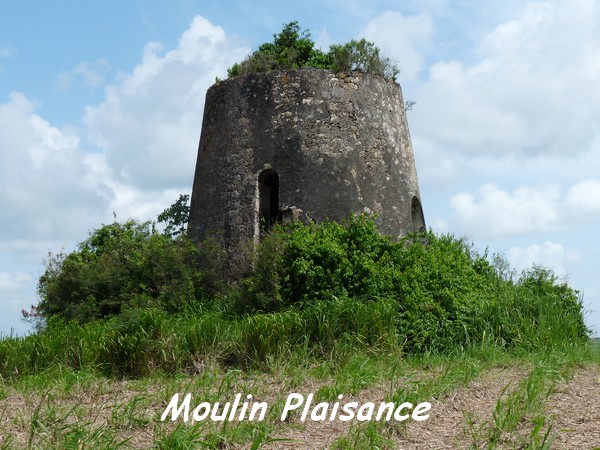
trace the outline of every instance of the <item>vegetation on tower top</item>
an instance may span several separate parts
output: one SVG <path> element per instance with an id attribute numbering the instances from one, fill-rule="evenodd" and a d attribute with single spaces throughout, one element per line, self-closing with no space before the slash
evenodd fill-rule
<path id="1" fill-rule="evenodd" d="M 331 45 L 329 51 L 325 52 L 315 47 L 315 43 L 311 40 L 309 31 L 301 29 L 296 20 L 285 25 L 280 33 L 274 35 L 273 42 L 265 43 L 239 63 L 235 64 L 227 70 L 229 78 L 256 72 L 266 72 L 272 70 L 287 70 L 308 67 L 327 69 L 337 72 L 343 72 L 360 71 L 382 76 L 387 79 L 395 79 L 399 72 L 398 67 L 388 58 L 380 55 L 380 49 L 366 39 L 352 40 L 348 43 Z"/>

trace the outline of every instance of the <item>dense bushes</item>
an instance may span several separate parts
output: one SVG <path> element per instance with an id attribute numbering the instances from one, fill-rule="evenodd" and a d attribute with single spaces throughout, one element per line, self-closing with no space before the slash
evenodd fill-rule
<path id="1" fill-rule="evenodd" d="M 366 216 L 356 216 L 342 223 L 326 222 L 317 226 L 305 226 L 297 223 L 273 232 L 260 244 L 254 273 L 244 281 L 247 291 L 246 304 L 260 310 L 272 310 L 296 304 L 342 297 L 357 297 L 365 299 L 393 297 L 406 306 L 418 303 L 421 308 L 431 304 L 453 313 L 475 303 L 477 294 L 489 299 L 497 274 L 485 257 L 473 256 L 464 242 L 449 236 L 439 237 L 432 233 L 412 236 L 400 242 L 393 242 L 389 237 L 379 233 L 372 219 Z"/>
<path id="2" fill-rule="evenodd" d="M 251 310 L 273 311 L 293 305 L 302 309 L 308 304 L 343 298 L 357 298 L 368 304 L 390 298 L 397 304 L 395 323 L 405 349 L 411 352 L 430 350 L 445 350 L 457 346 L 466 346 L 491 338 L 506 346 L 521 345 L 524 341 L 541 343 L 543 333 L 556 333 L 566 339 L 585 339 L 586 333 L 578 294 L 565 283 L 561 283 L 550 271 L 539 269 L 528 271 L 518 280 L 505 279 L 488 260 L 487 255 L 478 255 L 464 240 L 432 233 L 411 236 L 400 242 L 393 242 L 378 232 L 372 220 L 365 216 L 356 216 L 342 224 L 331 222 L 312 227 L 293 223 L 287 230 L 279 229 L 268 236 L 259 249 L 254 273 L 244 281 L 243 305 Z M 557 341 L 549 337 L 546 343 Z"/>
<path id="3" fill-rule="evenodd" d="M 319 358 L 341 350 L 363 347 L 376 352 L 420 353 L 427 351 L 444 352 L 484 345 L 514 350 L 544 349 L 587 342 L 588 332 L 583 321 L 581 300 L 576 292 L 546 269 L 534 268 L 515 278 L 508 276 L 503 259 L 491 265 L 486 255 L 478 255 L 464 240 L 429 233 L 412 235 L 397 243 L 378 233 L 371 217 L 355 216 L 342 223 L 328 222 L 316 225 L 291 224 L 275 228 L 260 242 L 252 271 L 238 285 L 226 286 L 221 271 L 223 255 L 216 242 L 206 242 L 198 249 L 183 235 L 175 239 L 155 231 L 151 225 L 131 221 L 106 225 L 97 230 L 71 254 L 52 257 L 40 282 L 40 310 L 48 322 L 46 328 L 33 336 L 0 340 L 0 375 L 6 377 L 18 373 L 34 373 L 51 366 L 91 367 L 112 375 L 144 375 L 157 370 L 169 372 L 193 369 L 200 361 L 214 360 L 226 365 L 258 365 L 295 354 Z"/>
<path id="4" fill-rule="evenodd" d="M 240 75 L 257 72 L 264 72 L 277 69 L 285 70 L 309 67 L 333 70 L 339 72 L 362 71 L 393 79 L 398 75 L 399 70 L 389 59 L 380 55 L 380 51 L 374 44 L 363 39 L 358 41 L 354 40 L 342 45 L 332 45 L 327 53 L 315 48 L 315 44 L 310 38 L 310 33 L 306 30 L 302 31 L 297 22 L 295 21 L 285 25 L 281 32 L 275 35 L 272 43 L 264 43 L 254 52 L 239 63 L 234 64 L 228 71 L 228 77 L 234 77 Z"/>
<path id="5" fill-rule="evenodd" d="M 354 40 L 342 45 L 332 45 L 328 54 L 330 65 L 328 68 L 337 72 L 341 72 L 360 71 L 380 75 L 387 79 L 395 79 L 399 73 L 398 67 L 388 58 L 380 55 L 380 50 L 372 42 L 366 41 L 364 38 L 358 41 Z"/>
<path id="6" fill-rule="evenodd" d="M 304 226 L 298 223 L 291 224 L 285 229 L 279 228 L 266 237 L 259 248 L 254 273 L 243 282 L 247 289 L 244 304 L 251 308 L 263 310 L 272 310 L 298 303 L 344 297 L 369 297 L 374 298 L 388 295 L 393 289 L 392 281 L 393 263 L 390 253 L 395 246 L 388 237 L 380 234 L 376 229 L 373 221 L 365 216 L 358 216 L 341 224 L 333 222 L 326 222 L 316 226 Z"/>
<path id="7" fill-rule="evenodd" d="M 39 280 L 38 289 L 41 300 L 36 310 L 45 318 L 56 316 L 69 320 L 75 320 L 81 323 L 118 314 L 125 308 L 157 306 L 171 312 L 180 311 L 189 303 L 200 300 L 202 296 L 202 274 L 198 271 L 199 255 L 197 247 L 187 238 L 172 239 L 167 235 L 155 232 L 152 223 L 128 222 L 105 225 L 91 233 L 90 237 L 79 245 L 79 249 L 67 255 L 63 253 L 51 254 L 46 262 L 46 271 Z"/>

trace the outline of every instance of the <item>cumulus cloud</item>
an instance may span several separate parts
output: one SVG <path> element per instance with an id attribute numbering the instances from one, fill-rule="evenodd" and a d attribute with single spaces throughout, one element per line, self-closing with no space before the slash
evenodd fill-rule
<path id="1" fill-rule="evenodd" d="M 0 219 L 1 241 L 10 241 L 24 239 L 41 240 L 68 236 L 77 227 L 80 220 L 91 217 L 98 218 L 97 210 L 104 210 L 105 201 L 98 197 L 96 188 L 92 184 L 89 157 L 80 151 L 80 139 L 75 132 L 53 126 L 35 113 L 36 104 L 21 93 L 12 93 L 7 103 L 0 104 L 0 123 L 8 124 L 0 135 L 0 146 L 3 150 L 3 163 L 0 167 L 0 197 L 3 209 Z M 70 216 L 77 219 L 64 219 Z"/>
<path id="2" fill-rule="evenodd" d="M 479 188 L 476 195 L 469 192 L 461 192 L 452 197 L 450 201 L 457 221 L 464 226 L 475 230 L 484 235 L 496 236 L 551 231 L 570 226 L 581 225 L 600 217 L 600 179 L 587 179 L 573 185 L 564 193 L 559 185 L 521 186 L 511 192 L 492 183 L 486 183 Z"/>
<path id="3" fill-rule="evenodd" d="M 370 21 L 362 33 L 365 38 L 376 43 L 381 49 L 383 54 L 396 62 L 401 72 L 400 79 L 409 82 L 415 81 L 423 68 L 424 54 L 430 43 L 433 30 L 433 24 L 429 15 L 425 13 L 409 16 L 393 11 L 387 11 Z"/>
<path id="4" fill-rule="evenodd" d="M 94 88 L 102 86 L 105 82 L 105 78 L 110 67 L 109 61 L 105 58 L 103 58 L 91 63 L 84 62 L 77 65 L 76 67 L 69 71 L 64 71 L 58 76 L 57 87 L 60 91 L 65 91 L 71 88 L 72 85 L 77 78 L 81 78 L 86 86 Z"/>
<path id="5" fill-rule="evenodd" d="M 560 187 L 555 185 L 532 187 L 525 186 L 517 188 L 512 194 L 492 183 L 486 183 L 478 189 L 478 198 L 469 192 L 463 192 L 452 197 L 451 202 L 459 222 L 492 235 L 513 234 L 542 231 L 546 231 L 556 226 L 559 218 L 558 203 L 560 196 Z"/>
<path id="6" fill-rule="evenodd" d="M 540 244 L 534 244 L 527 247 L 516 247 L 510 248 L 507 254 L 508 259 L 512 266 L 518 271 L 522 271 L 535 265 L 542 266 L 553 270 L 559 276 L 568 276 L 569 265 L 578 261 L 580 257 L 579 252 L 567 250 L 562 244 L 547 241 Z"/>
<path id="7" fill-rule="evenodd" d="M 565 203 L 569 212 L 580 217 L 600 217 L 600 179 L 587 179 L 579 182 L 572 186 L 568 191 L 565 197 Z"/>
<path id="8" fill-rule="evenodd" d="M 586 151 L 590 143 L 599 135 L 598 130 L 588 119 L 600 115 L 600 94 L 596 87 L 600 82 L 600 39 L 596 30 L 600 15 L 600 8 L 596 2 L 583 0 L 574 3 L 567 1 L 528 4 L 510 20 L 500 24 L 485 36 L 475 51 L 473 62 L 452 60 L 440 61 L 430 66 L 427 78 L 414 94 L 418 106 L 411 115 L 413 134 L 426 135 L 438 149 L 457 155 L 479 156 L 486 155 L 500 156 L 509 153 L 524 155 L 546 154 L 573 155 Z"/>
<path id="9" fill-rule="evenodd" d="M 155 200 L 158 193 L 171 189 L 182 191 L 191 189 L 206 89 L 235 61 L 241 59 L 249 52 L 248 48 L 237 45 L 228 38 L 223 30 L 197 15 L 188 28 L 182 35 L 176 48 L 165 52 L 160 44 L 150 43 L 145 47 L 142 60 L 134 70 L 106 88 L 106 97 L 100 105 L 87 108 L 85 115 L 85 123 L 91 140 L 103 151 L 119 185 L 120 198 L 116 203 L 122 207 L 128 205 L 133 208 L 150 199 Z"/>

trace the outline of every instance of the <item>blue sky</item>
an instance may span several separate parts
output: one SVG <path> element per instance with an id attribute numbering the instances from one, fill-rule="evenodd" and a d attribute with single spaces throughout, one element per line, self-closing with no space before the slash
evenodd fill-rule
<path id="1" fill-rule="evenodd" d="M 4 0 L 0 22 L 0 205 L 0 333 L 25 332 L 28 328 L 20 319 L 20 310 L 37 302 L 36 285 L 48 252 L 70 251 L 94 228 L 118 218 L 151 219 L 191 188 L 206 89 L 233 64 L 281 29 L 282 24 L 297 19 L 322 48 L 362 36 L 375 42 L 402 69 L 398 78 L 406 99 L 416 101 L 409 120 L 426 221 L 435 231 L 470 237 L 480 250 L 503 253 L 517 272 L 533 264 L 545 264 L 583 293 L 588 325 L 600 331 L 600 274 L 598 270 L 600 209 L 600 29 L 600 0 L 504 1 L 357 1 L 353 0 L 289 1 L 128 1 L 106 0 L 102 2 Z"/>

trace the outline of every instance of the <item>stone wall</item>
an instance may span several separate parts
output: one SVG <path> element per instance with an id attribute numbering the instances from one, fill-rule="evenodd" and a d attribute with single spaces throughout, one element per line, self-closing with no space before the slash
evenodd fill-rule
<path id="1" fill-rule="evenodd" d="M 396 238 L 425 226 L 421 205 L 416 171 L 400 86 L 383 78 L 361 73 L 340 74 L 314 69 L 250 74 L 214 84 L 207 93 L 191 203 L 190 232 L 197 242 L 212 234 L 218 235 L 231 252 L 252 239 L 257 240 L 271 222 L 293 216 L 317 221 L 347 218 L 351 211 L 377 213 L 377 223 L 381 231 Z"/>

